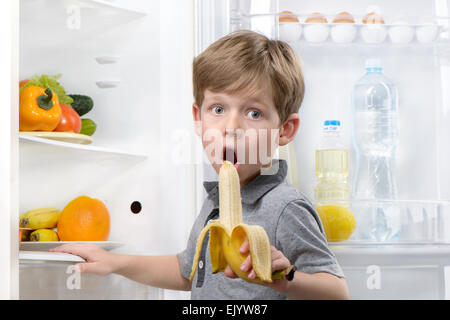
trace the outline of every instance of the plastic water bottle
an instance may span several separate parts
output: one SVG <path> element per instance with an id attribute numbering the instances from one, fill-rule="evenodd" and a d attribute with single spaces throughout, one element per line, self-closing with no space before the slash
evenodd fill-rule
<path id="1" fill-rule="evenodd" d="M 395 153 L 398 142 L 398 128 L 397 123 L 398 101 L 397 89 L 392 81 L 383 75 L 380 61 L 376 59 L 368 59 L 366 63 L 366 73 L 354 86 L 352 95 L 353 113 L 353 140 L 357 158 L 356 162 L 352 196 L 354 201 L 354 211 L 357 216 L 359 235 L 361 239 L 384 241 L 396 239 L 399 235 L 400 225 L 400 218 L 397 210 L 393 209 L 393 202 L 397 197 L 397 188 L 394 176 Z"/>
<path id="2" fill-rule="evenodd" d="M 336 120 L 326 120 L 323 125 L 321 146 L 316 150 L 316 169 L 317 183 L 314 191 L 317 210 L 321 219 L 328 241 L 336 241 L 347 240 L 352 234 L 356 226 L 356 222 L 353 214 L 349 208 L 350 192 L 350 187 L 347 180 L 348 174 L 348 150 L 345 149 L 340 139 L 340 121 Z"/>

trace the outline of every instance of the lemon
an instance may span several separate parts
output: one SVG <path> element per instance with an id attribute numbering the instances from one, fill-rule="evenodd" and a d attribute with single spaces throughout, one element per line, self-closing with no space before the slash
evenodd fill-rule
<path id="1" fill-rule="evenodd" d="M 349 239 L 353 232 L 356 226 L 356 221 L 353 212 L 349 209 L 345 207 L 338 205 L 323 205 L 316 208 L 322 222 L 326 237 L 328 241 L 340 241 Z"/>

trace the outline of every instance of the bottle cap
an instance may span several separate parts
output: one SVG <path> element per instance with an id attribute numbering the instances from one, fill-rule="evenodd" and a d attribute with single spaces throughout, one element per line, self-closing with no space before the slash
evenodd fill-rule
<path id="1" fill-rule="evenodd" d="M 376 58 L 370 58 L 365 61 L 365 68 L 368 69 L 382 69 L 381 63 L 380 59 Z"/>
<path id="2" fill-rule="evenodd" d="M 340 125 L 341 125 L 339 120 L 325 120 L 323 126 L 324 124 L 324 131 L 336 131 L 340 129 Z"/>

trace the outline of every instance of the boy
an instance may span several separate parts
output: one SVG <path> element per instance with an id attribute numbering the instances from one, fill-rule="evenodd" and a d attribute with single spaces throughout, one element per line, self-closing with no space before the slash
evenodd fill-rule
<path id="1" fill-rule="evenodd" d="M 304 97 L 304 83 L 300 64 L 293 50 L 284 42 L 270 40 L 264 36 L 250 31 L 238 31 L 225 36 L 214 43 L 194 60 L 193 67 L 194 96 L 195 102 L 192 109 L 196 132 L 202 139 L 202 144 L 215 171 L 219 172 L 222 161 L 226 159 L 234 163 L 238 171 L 241 187 L 243 219 L 245 223 L 262 226 L 267 232 L 271 244 L 272 262 L 272 271 L 282 270 L 293 264 L 298 268 L 292 281 L 284 279 L 263 285 L 252 284 L 238 278 L 230 268 L 221 273 L 211 274 L 208 241 L 204 241 L 197 270 L 192 283 L 189 280 L 198 235 L 209 220 L 218 218 L 218 182 L 204 182 L 208 195 L 192 229 L 186 249 L 177 255 L 151 257 L 113 254 L 94 246 L 80 245 L 66 245 L 51 250 L 72 253 L 82 257 L 88 262 L 79 264 L 80 271 L 105 275 L 111 273 L 116 273 L 148 285 L 175 290 L 192 290 L 192 299 L 345 299 L 349 297 L 347 286 L 335 257 L 327 246 L 320 221 L 311 203 L 291 185 L 285 181 L 287 166 L 284 160 L 271 160 L 274 145 L 285 145 L 293 139 L 299 127 L 298 110 Z M 252 279 L 257 276 L 252 269 L 250 254 L 240 267 Z M 248 243 L 246 240 L 240 248 L 241 253 L 248 254 Z"/>

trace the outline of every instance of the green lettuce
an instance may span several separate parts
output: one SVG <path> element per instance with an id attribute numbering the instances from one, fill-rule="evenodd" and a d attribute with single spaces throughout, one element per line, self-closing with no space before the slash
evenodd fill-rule
<path id="1" fill-rule="evenodd" d="M 61 74 L 51 76 L 47 75 L 36 75 L 28 79 L 29 81 L 24 85 L 20 88 L 20 92 L 25 88 L 31 86 L 37 86 L 46 88 L 50 88 L 58 97 L 61 104 L 71 105 L 73 103 L 73 99 L 65 94 L 66 92 L 63 86 L 57 81 L 61 76 Z"/>

